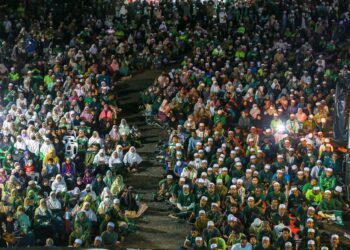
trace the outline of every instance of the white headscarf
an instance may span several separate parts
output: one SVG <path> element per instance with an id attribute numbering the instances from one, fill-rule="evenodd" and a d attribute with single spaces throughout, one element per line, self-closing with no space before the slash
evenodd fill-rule
<path id="1" fill-rule="evenodd" d="M 113 141 L 118 141 L 120 139 L 120 135 L 118 130 L 118 126 L 117 125 L 113 125 L 113 126 L 109 133 L 110 136 Z"/>
<path id="2" fill-rule="evenodd" d="M 132 146 L 129 150 L 124 157 L 124 160 L 123 160 L 125 164 L 140 164 L 142 161 L 142 159 L 136 151 L 136 148 Z"/>
<path id="3" fill-rule="evenodd" d="M 106 213 L 110 208 L 112 203 L 110 198 L 107 198 L 103 199 L 98 208 L 97 213 L 98 214 L 102 215 Z"/>
<path id="4" fill-rule="evenodd" d="M 84 199 L 88 194 L 92 199 L 94 202 L 97 198 L 97 197 L 96 193 L 92 190 L 92 186 L 91 184 L 87 184 L 85 189 L 81 192 L 80 193 L 80 200 L 84 200 Z M 88 188 L 91 191 L 87 191 Z"/>
<path id="5" fill-rule="evenodd" d="M 118 164 L 122 163 L 123 155 L 123 153 L 121 159 L 118 154 L 118 152 L 116 149 L 112 154 L 110 158 L 109 159 L 109 167 L 112 168 L 113 168 L 113 164 Z"/>
<path id="6" fill-rule="evenodd" d="M 105 187 L 101 193 L 100 195 L 101 199 L 101 200 L 105 200 L 105 198 L 109 197 L 109 198 L 113 197 L 113 196 L 109 188 L 107 187 Z"/>
<path id="7" fill-rule="evenodd" d="M 60 201 L 57 199 L 56 194 L 53 190 L 50 194 L 50 195 L 47 201 L 47 207 L 50 209 L 61 209 L 62 206 L 61 205 Z"/>
<path id="8" fill-rule="evenodd" d="M 27 147 L 24 140 L 21 136 L 17 136 L 17 139 L 14 145 L 14 147 L 15 149 L 24 151 L 28 148 Z M 21 141 L 18 140 L 20 139 Z"/>
<path id="9" fill-rule="evenodd" d="M 55 149 L 52 143 L 49 141 L 48 143 L 44 142 L 44 145 L 43 143 L 40 149 L 40 153 L 43 153 L 41 154 L 46 155 L 52 148 L 53 152 Z"/>
<path id="10" fill-rule="evenodd" d="M 129 135 L 130 131 L 130 128 L 125 119 L 121 119 L 121 122 L 119 126 L 119 133 L 121 134 L 126 133 L 124 134 Z"/>
<path id="11" fill-rule="evenodd" d="M 104 149 L 100 149 L 98 153 L 94 158 L 93 164 L 96 164 L 102 162 L 105 164 L 107 164 L 109 160 L 109 158 L 106 154 Z"/>
<path id="12" fill-rule="evenodd" d="M 53 182 L 51 186 L 52 191 L 60 192 L 64 192 L 67 191 L 67 187 L 64 179 L 62 176 L 63 175 L 57 174 L 54 181 Z M 59 177 L 61 177 L 61 180 L 58 180 Z"/>
<path id="13" fill-rule="evenodd" d="M 85 210 L 84 208 L 86 204 L 91 204 L 88 202 L 84 202 L 84 203 L 81 210 L 83 213 L 84 211 L 86 215 L 89 219 L 89 220 L 93 222 L 97 222 L 97 217 L 95 213 L 94 213 L 90 207 L 89 210 Z"/>
<path id="14" fill-rule="evenodd" d="M 97 131 L 94 131 L 88 142 L 88 144 L 89 146 L 93 144 L 99 144 L 100 146 L 101 142 L 101 139 Z M 95 138 L 94 135 L 97 135 Z"/>

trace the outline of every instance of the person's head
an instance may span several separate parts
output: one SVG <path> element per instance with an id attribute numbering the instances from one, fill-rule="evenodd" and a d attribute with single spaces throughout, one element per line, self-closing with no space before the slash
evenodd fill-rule
<path id="1" fill-rule="evenodd" d="M 278 208 L 278 211 L 280 215 L 284 215 L 285 211 L 286 213 L 286 208 L 285 204 L 280 204 Z"/>
<path id="2" fill-rule="evenodd" d="M 282 229 L 282 235 L 284 239 L 288 239 L 290 236 L 290 229 L 287 227 L 286 227 Z"/>
<path id="3" fill-rule="evenodd" d="M 241 238 L 241 242 L 240 240 L 241 247 L 244 247 L 242 248 L 246 247 L 247 243 L 247 239 L 245 235 L 242 235 Z"/>
<path id="4" fill-rule="evenodd" d="M 333 169 L 331 168 L 326 168 L 325 171 L 325 173 L 327 177 L 331 177 L 333 174 Z"/>
<path id="5" fill-rule="evenodd" d="M 288 250 L 293 250 L 293 244 L 292 243 L 288 241 L 289 242 L 286 242 L 284 246 L 286 247 L 283 249 Z"/>
<path id="6" fill-rule="evenodd" d="M 202 196 L 200 200 L 200 206 L 204 207 L 207 203 L 208 199 L 206 196 Z"/>
<path id="7" fill-rule="evenodd" d="M 334 246 L 338 246 L 340 241 L 339 236 L 340 235 L 334 234 L 331 236 L 331 244 L 334 248 Z"/>
<path id="8" fill-rule="evenodd" d="M 218 203 L 213 202 L 212 204 L 211 202 L 211 211 L 214 212 L 218 211 L 219 210 L 219 206 Z"/>
<path id="9" fill-rule="evenodd" d="M 41 199 L 39 203 L 41 208 L 47 208 L 46 200 L 45 199 Z"/>
<path id="10" fill-rule="evenodd" d="M 83 209 L 86 211 L 90 210 L 90 202 L 84 202 L 83 205 Z"/>
<path id="11" fill-rule="evenodd" d="M 316 244 L 314 240 L 308 240 L 307 245 L 308 248 L 306 249 L 311 250 L 316 250 Z"/>
<path id="12" fill-rule="evenodd" d="M 311 239 L 315 238 L 315 229 L 313 228 L 309 228 L 307 231 L 307 236 L 310 240 Z"/>
<path id="13" fill-rule="evenodd" d="M 204 244 L 203 238 L 199 236 L 198 235 L 195 239 L 195 243 L 197 247 L 202 247 Z"/>
<path id="14" fill-rule="evenodd" d="M 113 232 L 115 228 L 115 224 L 112 222 L 108 222 L 107 226 L 107 230 L 109 233 Z"/>
<path id="15" fill-rule="evenodd" d="M 211 193 L 215 192 L 215 184 L 213 183 L 209 183 L 208 188 L 209 193 Z"/>
<path id="16" fill-rule="evenodd" d="M 102 237 L 100 236 L 96 236 L 94 240 L 93 247 L 96 248 L 102 248 Z"/>
<path id="17" fill-rule="evenodd" d="M 53 247 L 54 246 L 54 242 L 52 238 L 47 238 L 46 240 L 45 247 Z"/>
<path id="18" fill-rule="evenodd" d="M 270 247 L 270 238 L 268 236 L 264 236 L 262 239 L 262 244 L 263 248 L 267 248 Z"/>
<path id="19" fill-rule="evenodd" d="M 318 195 L 320 191 L 320 187 L 318 186 L 314 186 L 313 189 L 313 193 L 316 195 Z"/>
<path id="20" fill-rule="evenodd" d="M 280 190 L 280 184 L 277 182 L 276 181 L 273 185 L 273 188 L 275 192 L 281 191 Z"/>
<path id="21" fill-rule="evenodd" d="M 249 241 L 252 246 L 255 246 L 257 243 L 257 239 L 255 234 L 250 234 L 250 236 Z"/>
<path id="22" fill-rule="evenodd" d="M 84 242 L 80 239 L 75 239 L 73 246 L 75 248 L 81 248 L 83 243 Z"/>
<path id="23" fill-rule="evenodd" d="M 102 174 L 97 174 L 96 179 L 98 182 L 102 182 L 103 181 L 103 177 Z"/>
<path id="24" fill-rule="evenodd" d="M 204 220 L 206 218 L 206 214 L 204 210 L 200 210 L 199 213 L 199 218 L 200 220 Z"/>
<path id="25" fill-rule="evenodd" d="M 207 225 L 207 229 L 210 231 L 213 231 L 215 229 L 215 225 L 213 221 L 208 221 Z"/>
<path id="26" fill-rule="evenodd" d="M 278 163 L 282 163 L 283 161 L 283 155 L 278 155 L 277 158 Z"/>
<path id="27" fill-rule="evenodd" d="M 324 196 L 326 200 L 330 200 L 331 198 L 332 192 L 330 190 L 326 190 L 324 193 Z"/>
<path id="28" fill-rule="evenodd" d="M 190 190 L 189 185 L 185 184 L 183 186 L 183 193 L 185 194 L 189 194 Z"/>

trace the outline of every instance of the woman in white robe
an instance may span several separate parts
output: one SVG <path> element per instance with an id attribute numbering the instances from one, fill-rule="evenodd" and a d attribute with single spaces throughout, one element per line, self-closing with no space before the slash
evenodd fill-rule
<path id="1" fill-rule="evenodd" d="M 51 186 L 52 191 L 59 192 L 65 192 L 67 191 L 67 187 L 64 179 L 62 176 L 63 175 L 57 174 L 54 181 L 53 182 Z"/>
<path id="2" fill-rule="evenodd" d="M 88 145 L 89 147 L 93 144 L 98 144 L 100 146 L 102 141 L 97 131 L 94 131 L 92 134 L 92 135 L 88 141 Z"/>
<path id="3" fill-rule="evenodd" d="M 127 167 L 129 172 L 136 172 L 139 168 L 140 163 L 142 162 L 142 158 L 140 156 L 136 151 L 136 148 L 132 146 L 129 150 L 125 155 L 123 161 L 124 163 Z"/>

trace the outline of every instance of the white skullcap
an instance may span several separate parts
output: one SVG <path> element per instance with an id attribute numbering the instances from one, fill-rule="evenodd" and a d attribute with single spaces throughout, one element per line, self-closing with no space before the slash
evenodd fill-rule
<path id="1" fill-rule="evenodd" d="M 308 245 L 315 245 L 315 241 L 313 240 L 308 240 Z"/>
<path id="2" fill-rule="evenodd" d="M 215 244 L 211 244 L 210 247 L 212 249 L 214 249 L 218 247 L 217 244 L 213 243 Z"/>
<path id="3" fill-rule="evenodd" d="M 214 222 L 212 221 L 208 221 L 207 226 L 214 226 Z"/>
<path id="4" fill-rule="evenodd" d="M 81 245 L 82 245 L 83 241 L 80 239 L 75 239 L 74 243 Z"/>
<path id="5" fill-rule="evenodd" d="M 228 217 L 228 221 L 237 221 L 237 219 L 234 215 L 230 214 Z"/>
<path id="6" fill-rule="evenodd" d="M 340 186 L 336 186 L 335 189 L 335 191 L 340 192 L 342 192 L 342 187 Z"/>
<path id="7" fill-rule="evenodd" d="M 113 222 L 108 222 L 107 226 L 109 227 L 113 227 L 114 229 L 115 225 Z"/>
<path id="8" fill-rule="evenodd" d="M 332 238 L 336 238 L 339 239 L 339 235 L 338 234 L 334 234 L 330 237 Z"/>

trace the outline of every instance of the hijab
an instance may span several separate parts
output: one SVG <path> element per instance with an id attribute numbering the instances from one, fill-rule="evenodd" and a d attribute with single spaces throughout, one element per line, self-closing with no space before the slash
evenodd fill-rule
<path id="1" fill-rule="evenodd" d="M 124 160 L 123 160 L 125 164 L 136 164 L 134 163 L 139 164 L 142 162 L 142 159 L 136 151 L 136 148 L 132 146 L 129 150 L 124 157 Z"/>
<path id="2" fill-rule="evenodd" d="M 113 125 L 113 126 L 109 133 L 110 136 L 113 141 L 118 141 L 120 139 L 120 135 L 118 130 L 118 126 L 117 125 Z"/>
<path id="3" fill-rule="evenodd" d="M 106 176 L 103 179 L 104 182 L 108 188 L 108 189 L 111 188 L 112 185 L 115 179 L 111 170 L 109 170 L 106 172 Z"/>
<path id="4" fill-rule="evenodd" d="M 119 126 L 119 134 L 121 134 L 126 133 L 124 134 L 129 135 L 130 131 L 130 128 L 125 119 L 121 119 L 121 122 Z"/>
<path id="5" fill-rule="evenodd" d="M 111 192 L 114 196 L 118 196 L 124 188 L 125 187 L 124 183 L 123 178 L 121 175 L 117 175 L 117 176 L 113 183 L 112 184 L 110 192 L 111 190 Z"/>
<path id="6" fill-rule="evenodd" d="M 64 178 L 61 176 L 63 175 L 57 174 L 54 181 L 53 182 L 51 186 L 52 191 L 60 192 L 62 191 L 66 191 L 67 189 L 67 188 Z"/>
<path id="7" fill-rule="evenodd" d="M 47 205 L 49 209 L 60 209 L 62 208 L 61 203 L 58 199 L 57 200 L 56 194 L 53 190 L 50 194 L 50 195 L 47 201 Z"/>

